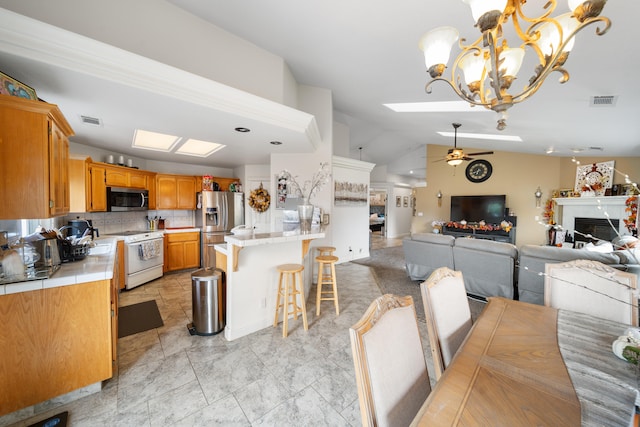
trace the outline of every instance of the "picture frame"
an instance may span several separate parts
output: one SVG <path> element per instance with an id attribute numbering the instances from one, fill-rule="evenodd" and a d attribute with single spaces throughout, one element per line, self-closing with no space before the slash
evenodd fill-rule
<path id="1" fill-rule="evenodd" d="M 400 196 L 396 196 L 396 207 L 401 207 L 401 198 Z"/>
<path id="2" fill-rule="evenodd" d="M 403 196 L 403 207 L 408 207 L 409 205 L 409 197 L 407 196 Z"/>
<path id="3" fill-rule="evenodd" d="M 0 71 L 0 94 L 5 95 L 14 96 L 27 99 L 34 100 L 38 100 L 35 90 L 29 86 L 5 74 Z"/>
<path id="4" fill-rule="evenodd" d="M 558 197 L 562 198 L 566 198 L 573 197 L 573 189 L 567 188 L 563 189 L 559 189 L 558 192 Z"/>

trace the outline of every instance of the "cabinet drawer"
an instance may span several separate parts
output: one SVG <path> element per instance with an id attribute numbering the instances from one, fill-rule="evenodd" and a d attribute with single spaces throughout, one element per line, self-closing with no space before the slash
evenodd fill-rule
<path id="1" fill-rule="evenodd" d="M 173 233 L 165 234 L 168 243 L 182 242 L 193 241 L 198 241 L 200 233 L 198 232 L 185 232 L 183 233 Z"/>

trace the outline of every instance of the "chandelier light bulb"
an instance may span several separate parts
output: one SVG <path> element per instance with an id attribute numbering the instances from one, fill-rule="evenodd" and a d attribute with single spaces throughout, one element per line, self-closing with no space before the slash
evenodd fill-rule
<path id="1" fill-rule="evenodd" d="M 464 0 L 462 1 L 470 6 L 472 15 L 475 22 L 482 32 L 486 31 L 488 29 L 493 29 L 497 24 L 497 18 L 499 18 L 507 6 L 508 0 Z"/>
<path id="2" fill-rule="evenodd" d="M 449 26 L 445 26 L 434 29 L 424 34 L 419 43 L 419 47 L 424 53 L 426 67 L 432 78 L 441 76 L 448 62 L 452 47 L 459 37 L 458 31 L 454 28 Z"/>
<path id="3" fill-rule="evenodd" d="M 531 16 L 526 6 L 526 0 L 463 0 L 470 8 L 475 21 L 482 34 L 468 45 L 464 39 L 459 39 L 458 31 L 451 27 L 442 27 L 425 34 L 420 41 L 420 48 L 425 56 L 425 64 L 432 79 L 425 86 L 426 93 L 431 93 L 431 85 L 436 81 L 445 81 L 461 99 L 473 106 L 481 106 L 500 114 L 497 127 L 500 131 L 506 128 L 506 111 L 516 104 L 524 101 L 534 95 L 552 73 L 560 73 L 559 83 L 565 83 L 570 79 L 569 70 L 564 68 L 564 64 L 573 46 L 576 35 L 588 26 L 594 27 L 598 36 L 604 35 L 611 26 L 611 20 L 599 15 L 608 0 L 567 0 L 572 12 L 554 16 L 558 1 L 542 2 L 539 16 Z M 517 78 L 525 56 L 525 48 L 536 57 L 526 62 L 532 69 L 526 70 L 528 82 L 513 89 L 510 84 Z M 459 48 L 451 68 L 451 76 L 447 78 L 442 77 L 454 43 L 459 40 Z M 487 61 L 482 65 L 481 57 Z M 464 80 L 466 86 L 459 84 Z"/>
<path id="4" fill-rule="evenodd" d="M 559 16 L 556 19 L 557 23 L 561 26 L 562 35 L 561 35 L 557 25 L 552 22 L 548 22 L 540 27 L 540 37 L 537 43 L 538 46 L 544 55 L 550 56 L 556 53 L 558 48 L 575 29 L 579 26 L 579 22 L 573 17 L 573 13 L 570 12 Z M 570 52 L 575 42 L 575 38 L 571 38 L 565 46 L 562 52 Z"/>
<path id="5" fill-rule="evenodd" d="M 478 52 L 471 52 L 464 56 L 460 61 L 459 66 L 463 71 L 465 79 L 465 82 L 474 93 L 479 89 L 480 82 L 486 77 L 485 70 L 485 63 L 489 53 L 485 50 Z M 472 88 L 473 85 L 476 89 Z"/>

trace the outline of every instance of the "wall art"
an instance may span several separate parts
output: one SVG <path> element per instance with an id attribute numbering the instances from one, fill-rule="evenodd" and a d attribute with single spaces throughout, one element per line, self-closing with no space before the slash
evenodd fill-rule
<path id="1" fill-rule="evenodd" d="M 367 205 L 369 196 L 368 184 L 335 181 L 334 188 L 334 206 L 358 206 Z"/>

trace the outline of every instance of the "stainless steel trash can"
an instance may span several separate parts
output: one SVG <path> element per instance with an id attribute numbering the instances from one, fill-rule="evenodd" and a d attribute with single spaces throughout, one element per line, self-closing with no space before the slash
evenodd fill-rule
<path id="1" fill-rule="evenodd" d="M 186 326 L 192 335 L 213 335 L 219 333 L 224 329 L 226 322 L 225 314 L 226 298 L 226 292 L 224 280 L 224 272 L 219 269 L 201 269 L 191 273 L 192 285 L 192 308 L 193 322 Z"/>

